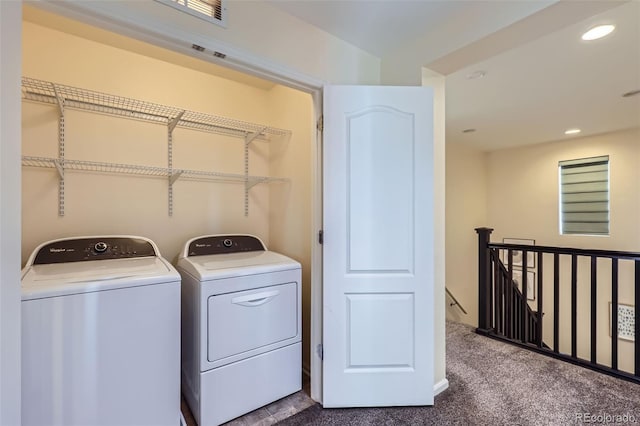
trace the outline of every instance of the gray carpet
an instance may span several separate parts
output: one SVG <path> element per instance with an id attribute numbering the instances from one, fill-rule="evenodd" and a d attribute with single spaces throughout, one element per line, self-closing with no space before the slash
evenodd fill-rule
<path id="1" fill-rule="evenodd" d="M 449 381 L 449 388 L 435 398 L 435 405 L 431 407 L 411 407 L 324 409 L 317 404 L 279 423 L 283 426 L 308 425 L 520 425 L 613 424 L 640 424 L 640 385 L 618 379 L 560 361 L 475 334 L 472 328 L 458 323 L 447 323 L 447 377 Z"/>

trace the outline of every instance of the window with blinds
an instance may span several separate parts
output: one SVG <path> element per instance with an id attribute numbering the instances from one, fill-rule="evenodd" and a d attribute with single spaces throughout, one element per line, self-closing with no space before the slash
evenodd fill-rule
<path id="1" fill-rule="evenodd" d="M 561 234 L 605 235 L 609 235 L 609 156 L 563 161 L 559 162 L 560 186 L 560 220 Z"/>
<path id="2" fill-rule="evenodd" d="M 226 9 L 224 6 L 224 0 L 155 0 L 157 1 L 192 15 L 226 27 Z"/>

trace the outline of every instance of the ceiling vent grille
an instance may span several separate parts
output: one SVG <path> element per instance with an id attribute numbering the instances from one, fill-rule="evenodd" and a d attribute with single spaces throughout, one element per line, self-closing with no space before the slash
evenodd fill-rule
<path id="1" fill-rule="evenodd" d="M 226 27 L 226 13 L 225 0 L 155 0 L 157 1 L 181 11 L 224 27 Z"/>

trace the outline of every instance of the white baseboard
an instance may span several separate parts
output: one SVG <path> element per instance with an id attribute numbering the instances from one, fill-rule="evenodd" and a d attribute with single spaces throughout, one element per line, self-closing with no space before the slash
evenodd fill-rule
<path id="1" fill-rule="evenodd" d="M 434 396 L 436 396 L 445 390 L 449 387 L 449 383 L 447 379 L 445 378 L 440 381 L 434 385 Z"/>

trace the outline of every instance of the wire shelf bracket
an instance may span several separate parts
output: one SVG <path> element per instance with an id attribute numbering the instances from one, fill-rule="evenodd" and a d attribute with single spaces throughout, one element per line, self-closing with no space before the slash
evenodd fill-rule
<path id="1" fill-rule="evenodd" d="M 179 170 L 181 171 L 176 171 L 170 174 L 169 179 L 171 187 L 179 178 L 180 178 L 183 173 L 183 171 Z"/>
<path id="2" fill-rule="evenodd" d="M 59 175 L 58 188 L 58 215 L 62 217 L 64 216 L 65 208 L 65 184 L 64 167 L 60 164 L 64 164 L 65 154 L 65 104 L 64 99 L 60 94 L 54 83 L 51 83 L 51 87 L 55 96 L 58 108 L 59 115 L 58 120 L 58 157 L 61 163 L 56 163 L 56 167 L 58 170 Z"/>
<path id="3" fill-rule="evenodd" d="M 178 124 L 183 115 L 184 115 L 185 111 L 183 110 L 178 113 L 174 118 L 168 119 L 167 128 L 167 136 L 168 158 L 169 179 L 168 188 L 168 214 L 170 217 L 173 216 L 173 185 L 177 179 L 180 175 L 180 173 L 173 173 L 173 132 L 175 128 Z"/>

